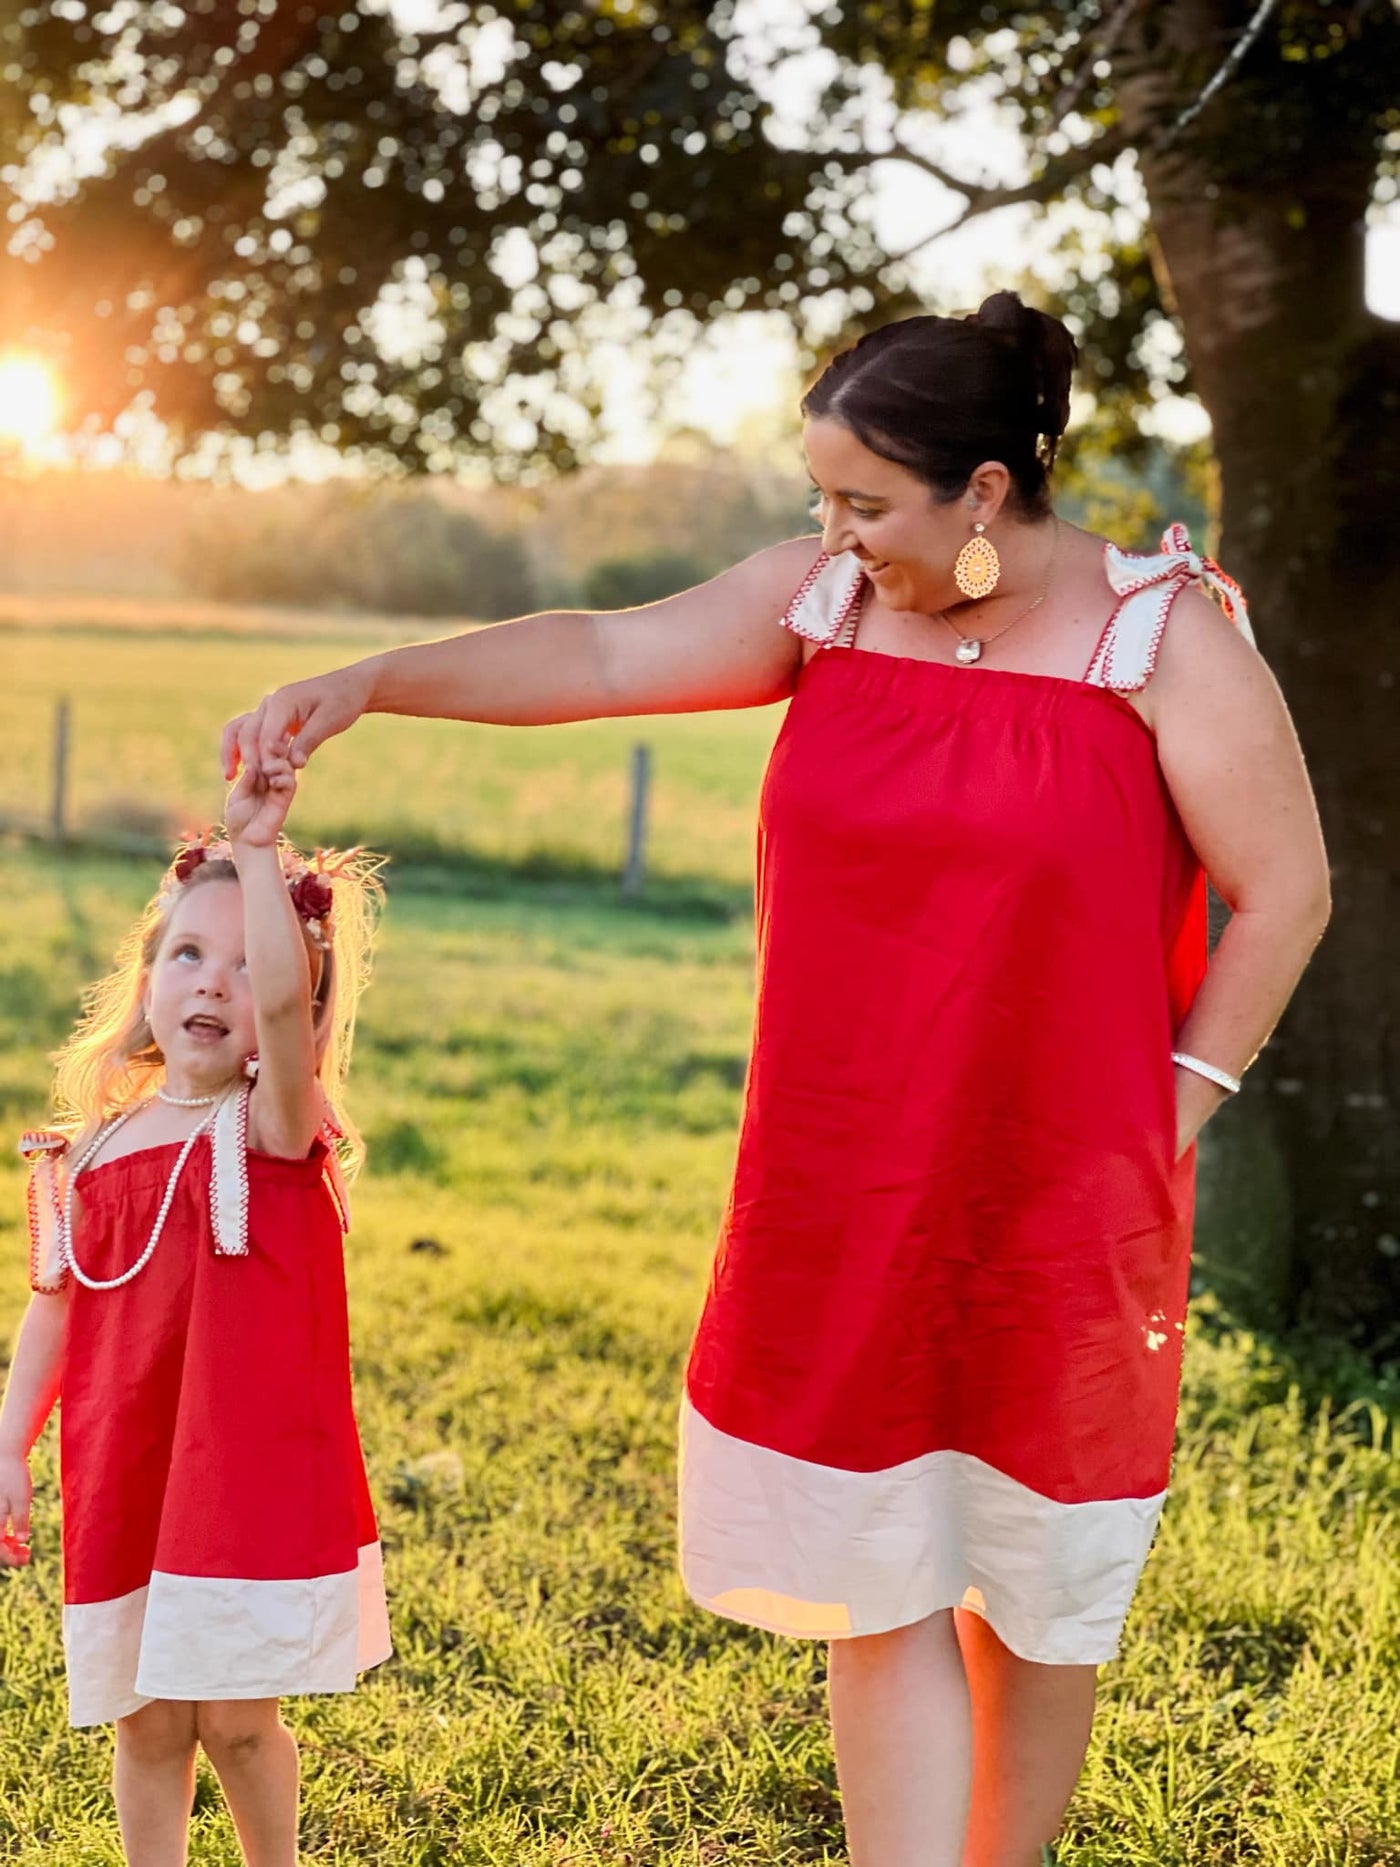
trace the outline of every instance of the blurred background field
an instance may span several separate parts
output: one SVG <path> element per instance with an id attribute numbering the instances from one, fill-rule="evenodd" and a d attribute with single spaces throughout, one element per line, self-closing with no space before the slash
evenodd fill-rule
<path id="1" fill-rule="evenodd" d="M 568 725 L 547 732 L 371 718 L 349 740 L 328 746 L 306 778 L 297 818 L 307 841 L 367 843 L 416 862 L 475 867 L 479 883 L 497 869 L 562 880 L 616 877 L 622 868 L 632 746 L 643 739 L 653 747 L 655 772 L 648 843 L 651 870 L 661 885 L 687 882 L 738 911 L 748 899 L 757 782 L 780 717 L 776 708 L 743 713 Z M 55 704 L 60 694 L 70 700 L 69 824 L 74 834 L 96 840 L 129 832 L 151 835 L 217 820 L 222 803 L 217 741 L 224 719 L 280 684 L 404 637 L 370 620 L 353 632 L 263 633 L 218 629 L 218 614 L 206 612 L 197 630 L 75 626 L 0 630 L 0 818 L 37 824 L 48 809 Z"/>
<path id="2" fill-rule="evenodd" d="M 517 880 L 488 901 L 394 889 L 358 1040 L 351 1105 L 371 1144 L 348 1255 L 359 1407 L 385 1537 L 397 1655 L 353 1696 L 296 1705 L 306 1771 L 305 1860 L 327 1867 L 792 1867 L 845 1860 L 823 1702 L 823 1650 L 718 1622 L 687 1606 L 674 1570 L 673 1431 L 681 1371 L 732 1158 L 751 1008 L 751 925 L 624 909 L 606 897 L 552 900 Z M 1104 1670 L 1101 1719 L 1059 1854 L 1064 1867 L 1393 1867 L 1400 1859 L 1400 1482 L 1389 1412 L 1345 1359 L 1312 1364 L 1223 1322 L 1208 1298 L 1193 1314 L 1175 1489 L 1118 1664 Z M 109 1736 L 65 1729 L 59 1637 L 58 1532 L 51 1436 L 41 1453 L 35 1568 L 0 1580 L 0 1858 L 23 1867 L 115 1867 L 121 1857 L 106 1788 Z M 44 1116 L 47 1053 L 154 878 L 149 863 L 9 848 L 0 853 L 0 1111 L 11 1134 Z M 22 1180 L 11 1152 L 0 1163 L 0 1360 L 25 1302 Z M 197 1800 L 194 1867 L 235 1867 L 235 1840 L 207 1778 Z"/>

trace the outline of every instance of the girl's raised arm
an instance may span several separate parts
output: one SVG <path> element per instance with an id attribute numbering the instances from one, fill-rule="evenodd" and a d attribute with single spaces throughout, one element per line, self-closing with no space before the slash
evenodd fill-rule
<path id="1" fill-rule="evenodd" d="M 292 763 L 300 767 L 315 748 L 368 711 L 522 725 L 644 714 L 731 709 L 771 703 L 790 694 L 801 660 L 798 639 L 778 625 L 784 609 L 820 552 L 818 538 L 800 538 L 762 550 L 708 582 L 651 605 L 615 612 L 549 612 L 391 651 L 280 689 L 223 729 L 224 774 L 231 779 L 242 766 L 258 769 L 290 748 Z"/>
<path id="2" fill-rule="evenodd" d="M 226 827 L 243 898 L 245 959 L 252 996 L 258 1051 L 258 1076 L 249 1104 L 249 1144 L 262 1151 L 293 1158 L 305 1158 L 324 1120 L 324 1101 L 317 1077 L 310 960 L 301 922 L 286 882 L 277 843 L 295 788 L 295 776 L 285 759 L 271 762 L 263 772 L 244 771 L 226 804 Z"/>

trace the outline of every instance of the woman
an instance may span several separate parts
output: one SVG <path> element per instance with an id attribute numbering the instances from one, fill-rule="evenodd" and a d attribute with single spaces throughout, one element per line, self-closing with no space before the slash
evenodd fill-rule
<path id="1" fill-rule="evenodd" d="M 764 550 L 698 589 L 621 614 L 555 613 L 385 654 L 279 691 L 225 729 L 226 771 L 271 757 L 290 740 L 297 761 L 367 711 L 519 724 L 757 705 L 792 696 L 761 804 L 758 1008 L 735 1182 L 689 1367 L 682 1425 L 682 1568 L 692 1595 L 716 1611 L 794 1635 L 829 1638 L 833 1732 L 853 1867 L 1034 1867 L 1062 1819 L 1088 1744 L 1097 1665 L 1112 1658 L 1167 1487 L 1184 1326 L 1196 1135 L 1271 1032 L 1328 918 L 1327 870 L 1310 789 L 1281 695 L 1251 644 L 1239 592 L 1174 529 L 1160 558 L 1130 557 L 1056 517 L 1047 478 L 1067 417 L 1074 346 L 1064 326 L 1000 292 L 968 319 L 912 318 L 878 329 L 833 359 L 802 404 L 823 533 Z M 1204 873 L 1235 911 L 1206 972 Z"/>

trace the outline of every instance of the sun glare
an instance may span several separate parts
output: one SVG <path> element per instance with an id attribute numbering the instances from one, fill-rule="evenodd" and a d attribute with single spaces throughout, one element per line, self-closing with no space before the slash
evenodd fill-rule
<path id="1" fill-rule="evenodd" d="M 53 371 L 41 358 L 20 351 L 0 355 L 0 443 L 8 442 L 26 450 L 36 449 L 52 435 L 57 425 L 60 409 L 59 387 Z"/>

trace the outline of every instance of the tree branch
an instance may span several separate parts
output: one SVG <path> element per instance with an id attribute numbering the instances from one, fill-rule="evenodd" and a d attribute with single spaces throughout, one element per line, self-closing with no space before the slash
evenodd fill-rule
<path id="1" fill-rule="evenodd" d="M 1097 41 L 1091 40 L 1086 47 L 1080 69 L 1072 81 L 1064 86 L 1055 100 L 1051 121 L 1058 127 L 1076 104 L 1089 83 L 1095 64 L 1111 55 L 1141 0 L 1117 0 L 1117 4 Z"/>
<path id="2" fill-rule="evenodd" d="M 956 176 L 936 161 L 897 141 L 887 158 L 907 161 L 952 191 L 963 194 L 966 204 L 953 221 L 890 257 L 892 262 L 901 262 L 980 215 L 1008 206 L 1051 201 L 1063 193 L 1071 182 L 1102 162 L 1112 162 L 1133 143 L 1120 126 L 1115 125 L 1091 143 L 1048 160 L 1040 175 L 1029 182 L 1014 186 L 987 185 Z M 861 156 L 859 165 L 864 167 L 870 158 Z M 857 166 L 854 161 L 842 165 Z"/>
<path id="3" fill-rule="evenodd" d="M 1259 36 L 1278 4 L 1278 0 L 1260 0 L 1258 7 L 1233 47 L 1195 101 L 1178 116 L 1154 146 L 1159 153 L 1168 149 L 1232 77 Z"/>

